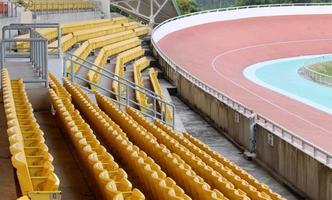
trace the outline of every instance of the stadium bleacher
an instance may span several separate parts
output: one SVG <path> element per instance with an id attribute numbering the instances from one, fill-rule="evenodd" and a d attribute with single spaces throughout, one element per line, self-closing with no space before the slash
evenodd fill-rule
<path id="1" fill-rule="evenodd" d="M 115 55 L 127 50 L 138 46 L 141 45 L 141 41 L 139 38 L 135 37 L 134 38 L 128 39 L 123 41 L 108 45 L 104 46 L 100 51 L 94 62 L 94 64 L 102 68 L 104 68 L 108 58 Z M 88 80 L 96 84 L 98 84 L 100 79 L 100 74 L 98 73 L 100 70 L 95 67 L 91 70 L 89 70 L 87 77 L 88 75 Z M 93 85 L 90 85 L 91 88 L 94 88 Z M 98 70 L 96 71 L 98 72 L 94 71 L 94 70 Z"/>
<path id="2" fill-rule="evenodd" d="M 41 0 L 23 0 L 22 2 L 29 10 L 39 12 L 43 11 L 64 10 L 81 10 L 94 9 L 95 5 L 92 1 L 88 0 L 89 1 L 81 0 L 69 0 L 63 1 L 65 0 L 60 1 L 50 0 L 45 1 Z"/>
<path id="3" fill-rule="evenodd" d="M 58 117 L 65 128 L 68 135 L 75 147 L 85 171 L 90 175 L 91 179 L 97 186 L 95 190 L 100 193 L 100 196 L 104 199 L 122 199 L 126 198 L 137 199 L 145 199 L 144 195 L 136 188 L 132 188 L 132 184 L 128 180 L 126 172 L 118 166 L 118 164 L 114 161 L 113 156 L 109 154 L 104 146 L 100 144 L 100 143 L 89 126 L 74 107 L 67 95 L 63 93 L 64 89 L 58 84 L 56 80 L 51 80 L 52 89 L 49 91 L 52 102 L 58 116 Z M 58 93 L 54 92 L 58 90 Z"/>
<path id="4" fill-rule="evenodd" d="M 133 48 L 129 50 L 123 52 L 117 55 L 115 69 L 115 74 L 120 77 L 123 77 L 124 75 L 124 66 L 126 63 L 136 59 L 144 55 L 145 50 L 142 47 L 138 46 L 140 47 Z M 112 81 L 112 90 L 117 94 L 125 95 L 125 88 L 118 82 L 120 81 L 114 80 L 116 81 Z M 118 99 L 118 96 L 115 97 Z"/>
<path id="5" fill-rule="evenodd" d="M 144 86 L 143 80 L 141 72 L 147 68 L 150 64 L 150 59 L 149 61 L 146 57 L 142 57 L 134 62 L 133 66 L 134 70 L 134 80 L 137 86 L 145 87 Z M 143 111 L 147 110 L 145 109 L 148 108 L 152 108 L 153 104 L 149 103 L 148 102 L 148 97 L 142 92 L 137 89 L 139 88 L 136 88 L 135 93 L 137 102 L 140 104 L 140 109 Z"/>
<path id="6" fill-rule="evenodd" d="M 117 33 L 109 34 L 109 33 L 105 36 L 98 37 L 90 39 L 83 43 L 74 53 L 74 55 L 82 59 L 86 59 L 91 52 L 96 49 L 113 43 L 122 41 L 134 37 L 139 36 L 141 35 L 136 35 L 134 31 L 131 31 L 130 27 L 131 28 L 136 28 L 130 26 L 128 29 L 126 28 Z M 75 63 L 74 67 L 74 71 L 75 73 L 79 69 L 79 65 Z M 69 70 L 69 64 L 66 69 Z"/>
<path id="7" fill-rule="evenodd" d="M 33 114 L 33 110 L 31 105 L 29 102 L 22 79 L 18 80 L 10 80 L 9 74 L 7 70 L 3 69 L 1 73 L 4 105 L 8 128 L 7 132 L 10 145 L 11 158 L 12 164 L 15 168 L 22 195 L 30 195 L 34 193 L 42 193 L 42 196 L 46 197 L 49 195 L 60 193 L 59 188 L 60 181 L 54 172 L 54 167 L 52 164 L 53 158 L 48 151 L 43 134 Z"/>
<path id="8" fill-rule="evenodd" d="M 51 73 L 48 74 L 48 96 L 50 100 L 51 110 L 58 127 L 64 135 L 77 164 L 92 191 L 91 198 L 106 200 L 141 200 L 145 199 L 222 200 L 232 199 L 239 200 L 280 200 L 284 198 L 273 191 L 244 170 L 186 132 L 178 133 L 169 125 L 173 120 L 172 107 L 161 101 L 157 101 L 162 117 L 146 117 L 147 108 L 153 108 L 148 96 L 141 88 L 150 89 L 166 103 L 166 98 L 158 78 L 158 71 L 150 65 L 152 60 L 146 52 L 146 44 L 144 36 L 150 32 L 149 28 L 138 23 L 129 21 L 127 17 L 115 17 L 113 18 L 61 24 L 61 52 L 73 51 L 75 63 L 69 61 L 65 63 L 67 74 L 72 72 L 78 74 L 82 63 L 93 57 L 94 66 L 84 74 L 90 82 L 90 93 L 86 93 L 82 88 L 89 88 L 74 83 L 66 77 L 58 77 Z M 23 80 L 10 80 L 8 71 L 4 69 L 1 74 L 5 112 L 8 127 L 7 131 L 12 163 L 18 180 L 20 200 L 36 200 L 30 196 L 36 194 L 37 199 L 58 200 L 61 191 L 60 180 L 54 171 L 53 159 L 46 144 L 44 136 L 34 116 L 34 111 L 26 93 Z M 122 99 L 115 95 L 111 97 L 103 95 L 96 86 L 100 83 L 102 70 L 107 67 L 107 59 L 115 58 L 114 74 L 125 79 L 130 72 L 137 87 L 131 91 L 138 106 L 120 105 Z M 58 7 L 46 7 L 42 2 L 34 1 L 36 11 L 59 9 L 74 9 L 78 1 L 88 9 L 94 4 L 89 1 L 71 0 Z M 39 33 L 49 40 L 49 52 L 57 48 L 57 33 L 55 29 L 38 29 Z M 114 93 L 123 96 L 126 91 L 122 82 L 115 77 L 109 86 Z M 17 41 L 17 51 L 28 51 L 29 43 Z M 151 88 L 145 86 L 148 77 Z M 27 38 L 29 35 L 20 35 L 19 38 Z M 148 76 L 144 71 L 150 68 Z"/>
<path id="9" fill-rule="evenodd" d="M 73 86 L 66 78 L 64 81 L 65 87 L 71 95 L 74 103 L 87 119 L 89 123 L 107 145 L 121 163 L 127 168 L 129 173 L 133 173 L 137 180 L 143 187 L 143 191 L 145 195 L 149 195 L 150 198 L 157 199 L 190 199 L 183 191 L 180 187 L 176 185 L 174 181 L 168 177 L 166 175 L 154 161 L 154 160 L 132 143 L 118 125 L 108 118 L 106 114 L 95 105 L 91 101 L 78 86 Z"/>
<path id="10" fill-rule="evenodd" d="M 160 84 L 158 80 L 158 73 L 154 68 L 150 68 L 149 73 L 149 75 L 150 81 L 152 85 L 153 91 L 160 96 L 162 100 L 166 100 L 162 90 Z M 163 114 L 163 116 L 166 120 L 166 122 L 171 123 L 173 119 L 173 115 L 170 106 L 164 104 L 160 101 L 158 99 L 158 104 L 162 114 Z"/>

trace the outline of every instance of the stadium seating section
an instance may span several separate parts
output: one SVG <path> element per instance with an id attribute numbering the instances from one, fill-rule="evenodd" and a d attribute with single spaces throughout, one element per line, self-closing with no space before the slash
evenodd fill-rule
<path id="1" fill-rule="evenodd" d="M 74 104 L 87 119 L 94 131 L 98 133 L 110 150 L 117 158 L 132 176 L 137 177 L 136 181 L 143 187 L 143 191 L 152 199 L 190 199 L 176 183 L 164 173 L 151 157 L 150 157 L 131 142 L 117 124 L 111 120 L 108 116 L 95 105 L 92 102 L 86 94 L 77 86 L 73 86 L 68 80 L 64 80 L 65 87 L 70 93 L 73 99 Z"/>
<path id="2" fill-rule="evenodd" d="M 165 97 L 161 88 L 160 84 L 158 80 L 158 72 L 153 68 L 152 67 L 149 71 L 149 75 L 150 79 L 153 89 L 154 92 L 159 95 L 162 100 L 166 101 Z M 173 115 L 170 106 L 167 105 L 162 103 L 161 101 L 158 101 L 158 104 L 162 114 L 163 114 L 163 118 L 167 120 L 166 121 L 167 123 L 171 123 L 173 119 Z"/>
<path id="3" fill-rule="evenodd" d="M 124 65 L 128 62 L 135 60 L 144 55 L 145 50 L 140 47 L 136 47 L 121 53 L 117 55 L 115 69 L 115 74 L 120 77 L 123 77 L 124 75 Z M 116 81 L 116 80 L 112 82 L 112 89 L 115 94 L 125 95 L 125 88 L 121 84 L 121 80 Z M 118 95 L 117 98 L 118 100 Z"/>
<path id="4" fill-rule="evenodd" d="M 82 0 L 63 0 L 59 1 L 53 0 L 22 0 L 23 4 L 25 4 L 28 9 L 32 11 L 51 11 L 58 10 L 56 11 L 63 10 L 85 10 L 94 9 L 95 7 L 94 3 L 90 0 L 86 1 Z"/>
<path id="5" fill-rule="evenodd" d="M 141 72 L 147 68 L 150 64 L 150 59 L 149 61 L 146 57 L 142 57 L 134 62 L 133 66 L 134 70 L 134 78 L 135 84 L 144 88 L 144 85 L 142 76 Z M 152 108 L 153 105 L 150 103 L 148 103 L 148 97 L 138 88 L 136 88 L 135 93 L 137 102 L 140 104 L 140 109 L 143 111 L 147 110 L 145 109 L 148 108 Z"/>
<path id="6" fill-rule="evenodd" d="M 92 182 L 96 192 L 103 199 L 145 199 L 144 195 L 136 188 L 132 188 L 132 184 L 128 181 L 126 172 L 121 168 L 120 168 L 111 155 L 107 152 L 105 147 L 100 143 L 89 126 L 74 107 L 67 95 L 65 95 L 61 92 L 56 93 L 55 91 L 64 91 L 64 89 L 58 84 L 56 80 L 51 80 L 52 87 L 49 91 L 52 102 L 60 122 L 64 126 L 68 136 L 73 144 L 80 159 L 82 166 L 84 166 L 84 171 L 87 172 Z"/>
<path id="7" fill-rule="evenodd" d="M 133 37 L 140 36 L 135 33 L 135 31 L 130 30 L 136 28 L 135 26 L 126 26 L 126 24 L 124 24 L 124 26 L 119 25 L 115 25 L 121 27 L 121 29 L 116 29 L 118 28 L 117 26 L 114 30 L 116 33 L 111 34 L 109 33 L 105 36 L 98 37 L 90 39 L 84 42 L 74 53 L 74 55 L 82 59 L 86 59 L 90 53 L 94 50 L 116 42 L 122 41 Z M 74 67 L 74 71 L 75 73 L 79 69 L 79 65 L 77 63 Z"/>
<path id="8" fill-rule="evenodd" d="M 33 110 L 26 93 L 24 85 L 22 80 L 10 80 L 10 79 L 7 69 L 2 69 L 2 77 L 3 99 L 8 128 L 7 132 L 10 145 L 11 158 L 13 166 L 15 167 L 18 180 L 21 189 L 22 195 L 32 196 L 37 194 L 46 197 L 53 193 L 54 194 L 61 193 L 58 190 L 60 181 L 54 172 L 54 168 L 52 164 L 53 158 L 49 153 L 43 136 L 43 132 L 40 129 L 33 114 Z"/>
<path id="9" fill-rule="evenodd" d="M 158 76 L 158 71 L 150 66 L 151 59 L 145 56 L 145 50 L 142 46 L 142 36 L 148 34 L 149 28 L 140 26 L 137 22 L 130 22 L 125 17 L 61 24 L 61 45 L 63 53 L 75 46 L 73 62 L 66 62 L 67 73 L 78 73 L 82 65 L 92 52 L 95 54 L 93 65 L 85 74 L 94 94 L 85 93 L 82 88 L 65 77 L 60 82 L 55 75 L 49 73 L 49 94 L 57 123 L 74 149 L 76 161 L 87 176 L 89 186 L 97 199 L 128 200 L 158 199 L 163 200 L 205 200 L 209 199 L 214 200 L 283 200 L 281 196 L 275 193 L 266 185 L 259 182 L 251 175 L 188 133 L 179 133 L 167 125 L 174 120 L 171 107 L 159 100 L 166 101 Z M 29 200 L 32 195 L 41 195 L 42 199 L 51 199 L 43 195 L 59 195 L 61 192 L 59 188 L 60 181 L 54 172 L 53 159 L 47 148 L 43 134 L 37 123 L 22 80 L 10 80 L 8 72 L 5 68 L 1 73 L 4 105 L 7 122 L 12 164 L 15 169 L 22 195 L 21 200 Z M 107 62 L 112 56 L 115 60 L 114 77 L 109 87 L 116 94 L 113 99 L 98 92 L 97 87 L 102 77 L 101 73 L 107 66 Z M 123 82 L 126 70 L 131 64 L 135 87 L 132 94 L 139 105 L 134 107 L 119 105 L 119 95 L 124 96 L 127 91 Z M 153 107 L 145 90 L 144 78 L 149 78 L 152 90 L 159 96 L 158 107 L 167 123 L 151 117 L 147 118 L 143 114 Z M 49 40 L 49 50 L 52 51 L 57 48 L 57 34 L 55 29 L 39 29 L 38 32 Z M 79 2 L 87 8 L 94 5 L 89 1 L 75 1 L 66 1 L 62 7 L 46 9 L 73 9 L 75 2 Z M 26 51 L 29 47 L 28 43 L 20 42 L 16 44 L 19 51 Z M 35 10 L 45 10 L 44 4 L 39 3 Z M 143 72 L 150 67 L 148 76 Z M 29 37 L 21 34 L 20 38 Z M 93 94 L 95 98 L 88 96 Z"/>
<path id="10" fill-rule="evenodd" d="M 129 39 L 119 42 L 109 45 L 103 47 L 100 51 L 94 62 L 95 65 L 101 67 L 99 68 L 104 68 L 105 64 L 107 63 L 107 59 L 112 56 L 113 56 L 122 52 L 141 45 L 141 41 L 139 38 L 135 37 L 130 39 Z M 93 69 L 89 70 L 88 75 L 88 79 L 89 81 L 95 83 L 93 84 L 98 84 L 100 79 L 100 73 L 97 73 L 101 70 L 97 67 L 93 67 Z M 91 85 L 91 88 L 93 88 L 93 85 Z"/>

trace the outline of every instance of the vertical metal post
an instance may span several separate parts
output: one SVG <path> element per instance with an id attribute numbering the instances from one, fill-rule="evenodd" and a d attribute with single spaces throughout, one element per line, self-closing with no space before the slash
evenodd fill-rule
<path id="1" fill-rule="evenodd" d="M 58 36 L 58 55 L 60 59 L 61 49 L 61 36 L 62 36 L 60 24 L 57 28 Z"/>
<path id="2" fill-rule="evenodd" d="M 72 84 L 74 81 L 74 68 L 73 70 L 74 66 L 73 63 L 73 59 L 71 59 L 70 62 L 70 77 Z"/>
<path id="3" fill-rule="evenodd" d="M 2 31 L 2 40 L 5 40 L 5 33 L 6 29 L 3 28 Z"/>
<path id="4" fill-rule="evenodd" d="M 129 87 L 126 83 L 126 105 L 129 106 Z"/>
<path id="5" fill-rule="evenodd" d="M 67 77 L 67 69 L 66 65 L 67 61 L 67 56 L 64 56 L 63 59 L 63 76 L 66 77 Z"/>
<path id="6" fill-rule="evenodd" d="M 121 92 L 122 94 L 121 90 L 121 86 L 120 88 L 121 81 L 120 83 L 119 79 L 117 79 L 118 83 L 118 95 L 117 93 L 119 102 L 123 101 L 122 100 L 121 98 L 122 98 Z M 120 107 L 120 104 L 119 105 Z"/>
<path id="7" fill-rule="evenodd" d="M 42 78 L 44 79 L 45 71 L 44 72 L 45 66 L 45 62 L 47 55 L 45 58 L 44 52 L 46 51 L 47 53 L 47 45 L 45 50 L 45 47 L 44 42 L 40 42 L 41 46 L 40 52 L 41 60 L 41 73 L 40 73 Z"/>
<path id="8" fill-rule="evenodd" d="M 29 41 L 30 53 L 30 61 L 32 64 L 33 66 L 34 64 L 33 49 L 33 41 Z M 33 33 L 31 28 L 29 31 L 29 37 L 32 38 L 33 38 Z"/>
<path id="9" fill-rule="evenodd" d="M 39 54 L 38 56 L 38 51 L 39 50 L 43 47 L 41 47 L 41 42 L 39 41 L 37 41 L 38 48 L 37 47 L 38 50 L 37 49 L 36 51 L 37 61 L 37 65 L 38 73 L 40 71 L 41 63 L 41 58 Z"/>
<path id="10" fill-rule="evenodd" d="M 12 47 L 12 43 L 9 43 L 9 49 L 11 53 Z M 9 30 L 9 39 L 13 38 L 12 37 L 11 34 L 11 30 Z"/>
<path id="11" fill-rule="evenodd" d="M 46 86 L 44 87 L 48 87 L 48 42 L 47 38 L 44 42 L 44 64 L 45 66 L 43 72 L 44 70 L 44 74 L 45 84 Z"/>
<path id="12" fill-rule="evenodd" d="M 0 51 L 1 49 L 0 53 L 1 59 L 0 66 L 2 70 L 4 66 L 5 54 L 4 42 L 0 42 L 0 47 L 1 48 Z"/>
<path id="13" fill-rule="evenodd" d="M 154 118 L 158 117 L 157 116 L 157 112 L 156 114 L 157 111 L 157 109 L 156 102 L 157 104 L 156 100 L 156 96 L 154 96 L 153 102 L 153 106 Z"/>
<path id="14" fill-rule="evenodd" d="M 175 129 L 175 106 L 173 105 L 171 105 L 172 109 L 172 128 Z"/>

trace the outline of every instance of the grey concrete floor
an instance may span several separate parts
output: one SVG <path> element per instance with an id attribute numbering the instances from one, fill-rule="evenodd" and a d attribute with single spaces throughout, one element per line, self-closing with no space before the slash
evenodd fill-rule
<path id="1" fill-rule="evenodd" d="M 269 174 L 261 167 L 255 163 L 251 161 L 244 159 L 242 152 L 233 144 L 224 137 L 220 132 L 215 129 L 198 114 L 193 111 L 176 96 L 172 96 L 172 101 L 175 105 L 177 114 L 181 120 L 183 125 L 187 132 L 196 137 L 202 141 L 214 150 L 220 153 L 220 154 L 236 164 L 254 176 L 258 180 L 263 183 L 267 185 L 275 192 L 281 195 L 285 198 L 291 200 L 298 199 L 287 187 L 280 183 Z"/>
<path id="2" fill-rule="evenodd" d="M 8 136 L 6 132 L 7 128 L 5 115 L 4 110 L 3 104 L 1 101 L 0 108 L 0 189 L 1 199 L 8 200 L 12 200 L 17 198 L 15 180 L 15 174 L 14 169 L 11 162 L 11 155 L 9 151 L 9 145 Z"/>
<path id="3" fill-rule="evenodd" d="M 70 143 L 64 135 L 65 133 L 60 131 L 60 126 L 58 126 L 56 118 L 48 111 L 43 111 L 34 113 L 37 120 L 40 126 L 44 133 L 45 141 L 48 147 L 49 147 L 49 151 L 54 158 L 53 164 L 55 168 L 55 172 L 60 180 L 60 189 L 62 192 L 62 199 L 75 200 L 96 200 L 93 194 L 90 190 L 86 181 L 83 175 L 84 173 L 79 169 L 79 164 L 75 158 L 73 150 Z"/>

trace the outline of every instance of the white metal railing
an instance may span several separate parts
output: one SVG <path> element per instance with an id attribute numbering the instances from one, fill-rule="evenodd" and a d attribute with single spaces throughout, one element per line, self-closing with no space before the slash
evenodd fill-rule
<path id="1" fill-rule="evenodd" d="M 168 19 L 161 23 L 156 26 L 154 30 L 156 30 L 161 26 L 171 21 L 175 21 L 175 20 L 191 16 L 193 16 L 208 13 L 217 12 L 221 12 L 235 10 L 239 10 L 251 8 L 257 8 L 276 7 L 280 7 L 299 6 L 332 6 L 332 2 L 328 2 L 324 3 L 297 3 L 277 4 L 270 4 L 254 5 L 242 6 L 234 7 L 230 7 L 214 9 L 201 11 L 187 14 L 178 16 L 173 18 Z"/>
<path id="2" fill-rule="evenodd" d="M 310 62 L 305 63 L 303 67 L 300 69 L 300 73 L 307 78 L 308 78 L 316 82 L 326 85 L 332 86 L 332 76 L 322 73 L 318 72 L 311 68 L 313 65 L 322 63 L 331 62 L 332 64 L 332 57 L 330 56 L 323 56 L 310 60 Z"/>
<path id="3" fill-rule="evenodd" d="M 103 92 L 115 97 L 113 100 L 120 107 L 127 106 L 127 105 L 131 106 L 145 116 L 152 119 L 158 118 L 164 123 L 170 126 L 174 129 L 175 127 L 175 105 L 165 100 L 155 92 L 148 89 L 126 79 L 104 68 L 100 67 L 89 61 L 83 59 L 68 52 L 64 54 L 63 71 L 63 75 L 65 78 L 68 74 L 71 82 L 76 83 L 80 82 L 85 84 L 78 84 L 81 85 L 92 85 L 95 89 Z M 86 70 L 94 72 L 102 78 L 112 81 L 118 82 L 118 92 L 113 91 L 113 90 L 98 84 L 89 80 L 85 77 L 75 73 L 74 68 L 75 65 L 78 65 Z M 151 100 L 151 107 L 144 105 L 139 102 L 132 99 L 130 95 L 131 90 L 137 91 L 145 95 L 149 99 Z M 95 91 L 83 86 L 81 87 L 90 93 L 94 93 Z M 172 116 L 172 120 L 168 120 L 166 116 L 170 113 L 170 112 Z M 68 70 L 67 68 L 67 63 L 71 64 Z M 158 102 L 161 103 L 158 110 Z M 165 108 L 170 107 L 169 111 Z"/>
<path id="4" fill-rule="evenodd" d="M 218 9 L 208 10 L 188 14 L 175 17 L 167 20 L 161 23 L 154 28 L 152 32 L 151 42 L 153 46 L 160 56 L 178 73 L 206 92 L 232 108 L 238 112 L 249 118 L 251 116 L 256 115 L 256 124 L 269 129 L 272 133 L 304 152 L 311 156 L 320 162 L 324 164 L 330 168 L 332 168 L 331 162 L 332 154 L 309 142 L 305 139 L 299 136 L 294 133 L 263 116 L 255 113 L 253 110 L 224 94 L 208 84 L 203 82 L 180 66 L 163 52 L 156 43 L 153 36 L 157 29 L 169 22 L 177 20 L 183 18 L 206 13 L 217 12 L 221 12 L 233 10 L 239 10 L 251 8 L 279 7 L 300 6 L 332 6 L 331 2 L 327 3 L 304 3 L 282 4 L 255 5 L 236 7 L 222 8 Z"/>
<path id="5" fill-rule="evenodd" d="M 257 113 L 256 118 L 256 123 L 265 128 L 279 137 L 285 141 L 291 144 L 305 153 L 306 153 L 327 166 L 331 168 L 332 168 L 332 164 L 331 162 L 332 158 L 332 154 L 315 145 L 303 138 L 299 136 L 298 136 L 292 132 L 269 119 Z"/>

